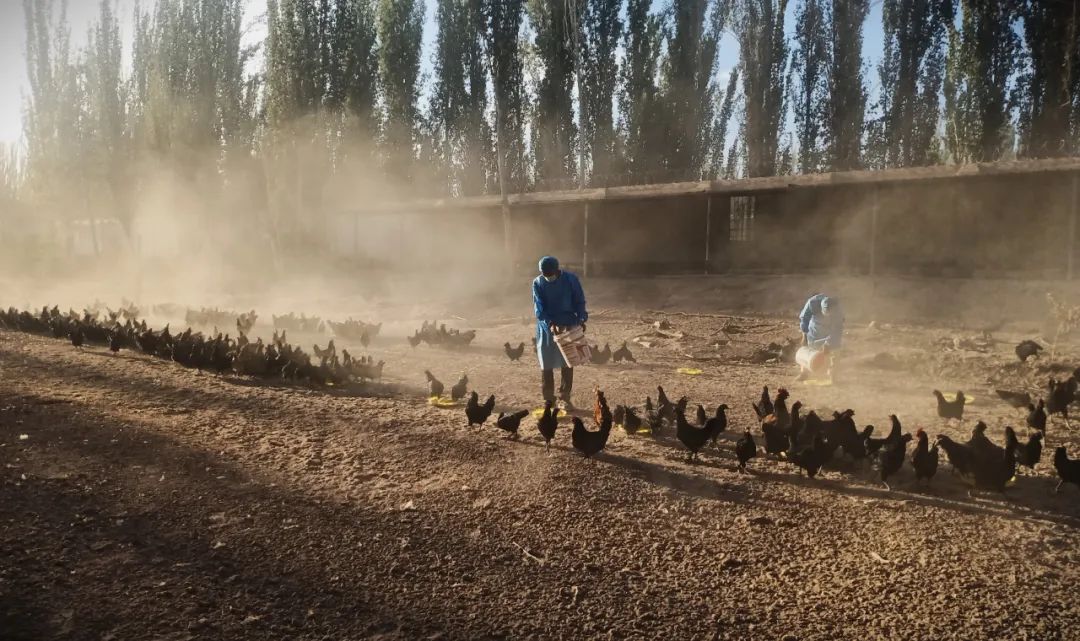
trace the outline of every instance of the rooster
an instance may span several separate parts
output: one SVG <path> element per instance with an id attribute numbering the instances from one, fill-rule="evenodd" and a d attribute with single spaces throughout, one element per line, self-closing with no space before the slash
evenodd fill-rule
<path id="1" fill-rule="evenodd" d="M 747 429 L 741 438 L 736 442 L 735 450 L 738 461 L 738 470 L 741 474 L 746 472 L 746 465 L 749 460 L 757 456 L 757 450 L 756 443 L 749 429 Z"/>
<path id="2" fill-rule="evenodd" d="M 951 401 L 947 401 L 942 393 L 938 390 L 934 390 L 933 393 L 937 400 L 937 412 L 939 417 L 946 420 L 962 420 L 966 401 L 963 391 L 957 391 L 955 400 Z"/>
<path id="3" fill-rule="evenodd" d="M 1060 480 L 1054 491 L 1059 493 L 1061 486 L 1065 483 L 1071 483 L 1080 487 L 1080 460 L 1069 460 L 1065 446 L 1060 446 L 1056 448 L 1054 458 L 1054 466 Z"/>
<path id="4" fill-rule="evenodd" d="M 496 423 L 497 427 L 509 433 L 511 438 L 518 439 L 518 431 L 521 422 L 529 413 L 526 409 L 516 413 L 507 415 L 502 413 L 499 414 Z"/>
<path id="5" fill-rule="evenodd" d="M 463 373 L 459 380 L 451 389 L 451 400 L 455 402 L 465 397 L 467 393 L 467 389 L 469 381 L 467 374 Z"/>
<path id="6" fill-rule="evenodd" d="M 480 406 L 478 394 L 474 390 L 471 394 L 465 408 L 466 415 L 469 421 L 468 426 L 471 427 L 474 425 L 482 426 L 493 412 L 495 404 L 495 399 L 494 395 L 488 397 L 484 404 Z"/>
<path id="7" fill-rule="evenodd" d="M 773 413 L 773 404 L 770 399 L 769 392 L 769 388 L 765 385 L 761 394 L 760 401 L 757 403 L 752 403 L 753 408 L 760 421 Z"/>
<path id="8" fill-rule="evenodd" d="M 762 419 L 762 428 L 764 432 L 767 426 L 772 430 L 784 435 L 785 442 L 787 439 L 787 433 L 791 426 L 791 416 L 786 403 L 790 393 L 785 389 L 781 388 L 777 392 L 775 401 L 771 405 L 773 411 Z"/>
<path id="9" fill-rule="evenodd" d="M 914 470 L 917 483 L 924 480 L 928 481 L 936 474 L 939 458 L 938 445 L 936 444 L 930 449 L 928 436 L 922 428 L 919 428 L 916 433 L 917 444 L 911 459 L 911 463 Z"/>
<path id="10" fill-rule="evenodd" d="M 429 370 L 425 370 L 424 374 L 429 386 L 429 397 L 434 398 L 440 398 L 444 391 L 445 387 L 443 383 L 437 379 L 435 377 Z"/>
<path id="11" fill-rule="evenodd" d="M 557 430 L 559 409 L 553 408 L 551 402 L 547 401 L 545 404 L 544 414 L 538 419 L 537 427 L 545 441 L 545 450 L 550 451 L 550 443 L 553 439 Z"/>
<path id="12" fill-rule="evenodd" d="M 510 343 L 506 342 L 504 345 L 504 352 L 511 362 L 516 362 L 520 360 L 524 353 L 524 344 L 522 341 L 517 348 L 511 347 Z"/>

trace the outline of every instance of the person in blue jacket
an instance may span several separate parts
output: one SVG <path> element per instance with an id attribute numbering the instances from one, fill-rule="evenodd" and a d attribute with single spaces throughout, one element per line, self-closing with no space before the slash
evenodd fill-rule
<path id="1" fill-rule="evenodd" d="M 545 256 L 539 262 L 540 275 L 533 280 L 532 289 L 535 315 L 537 319 L 536 346 L 540 366 L 542 370 L 542 391 L 544 400 L 554 403 L 560 399 L 567 407 L 572 407 L 571 400 L 574 372 L 567 364 L 554 340 L 554 334 L 578 325 L 584 330 L 588 317 L 584 293 L 578 277 L 574 274 L 560 269 L 558 260 L 552 256 Z M 554 369 L 560 369 L 561 383 L 557 400 L 555 396 Z"/>
<path id="2" fill-rule="evenodd" d="M 828 353 L 834 352 L 842 347 L 844 320 L 838 299 L 820 293 L 812 296 L 808 299 L 800 314 L 800 329 L 803 335 L 803 345 L 816 349 L 821 349 Z M 804 370 L 799 377 L 804 378 L 810 374 Z"/>

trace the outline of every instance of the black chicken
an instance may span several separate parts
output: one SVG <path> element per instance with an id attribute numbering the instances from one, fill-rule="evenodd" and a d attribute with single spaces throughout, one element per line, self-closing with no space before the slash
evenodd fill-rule
<path id="1" fill-rule="evenodd" d="M 955 400 L 951 401 L 946 400 L 943 394 L 939 390 L 934 390 L 933 393 L 937 400 L 937 412 L 940 418 L 947 420 L 962 420 L 966 401 L 963 391 L 957 391 Z"/>
<path id="2" fill-rule="evenodd" d="M 978 454 L 985 454 L 991 457 L 996 457 L 1000 456 L 1004 453 L 1004 449 L 991 441 L 985 434 L 988 426 L 982 421 L 978 421 L 972 431 L 970 438 L 965 444 Z"/>
<path id="3" fill-rule="evenodd" d="M 551 401 L 547 401 L 545 404 L 544 414 L 538 419 L 537 427 L 545 441 L 545 449 L 550 450 L 550 441 L 554 438 L 558 425 L 558 415 L 560 410 L 557 407 L 553 409 Z"/>
<path id="4" fill-rule="evenodd" d="M 956 442 L 946 435 L 938 435 L 936 444 L 940 446 L 945 452 L 954 473 L 969 482 L 973 480 L 973 470 L 974 466 L 973 455 L 971 448 Z"/>
<path id="5" fill-rule="evenodd" d="M 514 348 L 508 342 L 504 344 L 504 352 L 511 362 L 516 362 L 520 360 L 524 353 L 524 343 L 520 342 L 518 347 Z"/>
<path id="6" fill-rule="evenodd" d="M 411 348 L 415 349 L 421 343 L 423 339 L 419 332 L 420 331 L 416 331 L 413 336 L 407 336 L 406 339 Z"/>
<path id="7" fill-rule="evenodd" d="M 939 460 L 939 451 L 937 443 L 930 449 L 928 436 L 924 430 L 919 428 L 916 433 L 917 442 L 916 447 L 911 459 L 911 463 L 914 470 L 917 483 L 924 480 L 929 481 L 936 473 Z"/>
<path id="8" fill-rule="evenodd" d="M 429 370 L 425 370 L 424 374 L 429 386 L 429 397 L 433 398 L 437 398 L 441 397 L 445 389 L 444 384 L 437 379 L 435 377 Z"/>
<path id="9" fill-rule="evenodd" d="M 997 395 L 1004 401 L 1011 406 L 1018 409 L 1027 409 L 1032 402 L 1030 394 L 1023 392 L 1017 392 L 1006 390 L 995 390 Z"/>
<path id="10" fill-rule="evenodd" d="M 619 349 L 612 353 L 612 359 L 616 362 L 620 362 L 624 361 L 637 363 L 636 359 L 628 348 L 625 341 Z"/>
<path id="11" fill-rule="evenodd" d="M 770 400 L 769 389 L 766 385 L 762 391 L 760 399 L 758 403 L 752 403 L 753 408 L 760 421 L 773 413 L 773 402 Z"/>
<path id="12" fill-rule="evenodd" d="M 735 451 L 739 463 L 738 470 L 741 473 L 746 472 L 746 465 L 749 460 L 757 456 L 757 450 L 756 443 L 749 429 L 747 429 L 741 438 L 736 442 Z"/>
<path id="13" fill-rule="evenodd" d="M 573 417 L 572 445 L 588 459 L 603 450 L 607 442 L 613 422 L 609 414 L 596 432 L 588 431 L 579 417 Z"/>
<path id="14" fill-rule="evenodd" d="M 467 389 L 469 381 L 467 374 L 463 373 L 459 380 L 451 389 L 451 400 L 455 402 L 465 397 L 467 393 Z"/>
<path id="15" fill-rule="evenodd" d="M 657 389 L 658 393 L 657 410 L 662 418 L 663 418 L 669 422 L 675 422 L 675 406 L 670 400 L 666 394 L 662 386 L 658 386 Z"/>
<path id="16" fill-rule="evenodd" d="M 1006 426 L 1006 448 L 1013 447 L 1016 452 L 1017 464 L 1030 468 L 1032 471 L 1041 459 L 1043 434 L 1039 431 L 1033 432 L 1029 437 L 1026 443 L 1020 443 L 1013 427 Z"/>
<path id="17" fill-rule="evenodd" d="M 1024 340 L 1016 346 L 1015 353 L 1021 362 L 1026 362 L 1028 358 L 1035 356 L 1036 358 L 1044 348 L 1033 340 Z"/>
<path id="18" fill-rule="evenodd" d="M 1045 404 L 1044 400 L 1040 399 L 1037 405 L 1033 404 L 1028 406 L 1029 412 L 1026 421 L 1028 427 L 1041 431 L 1045 433 L 1047 421 L 1047 414 L 1045 410 Z"/>
<path id="19" fill-rule="evenodd" d="M 793 453 L 788 454 L 788 460 L 804 471 L 810 478 L 814 478 L 820 469 L 828 459 L 827 444 L 823 434 L 817 433 L 811 445 Z"/>
<path id="20" fill-rule="evenodd" d="M 699 404 L 697 407 L 695 416 L 697 425 L 703 427 L 708 419 L 705 409 L 703 405 Z"/>
<path id="21" fill-rule="evenodd" d="M 888 443 L 898 441 L 901 435 L 901 425 L 899 419 L 894 415 L 890 415 L 890 420 L 892 424 L 889 434 L 885 438 L 879 439 L 868 436 L 864 438 L 865 448 L 868 456 L 873 457 Z"/>
<path id="22" fill-rule="evenodd" d="M 765 449 L 766 453 L 778 456 L 786 452 L 789 447 L 789 442 L 787 430 L 774 422 L 767 421 L 763 421 L 761 426 L 763 434 L 765 438 Z"/>
<path id="23" fill-rule="evenodd" d="M 85 335 L 83 329 L 79 326 L 77 326 L 69 332 L 68 336 L 72 345 L 77 348 L 83 347 L 85 340 Z"/>
<path id="24" fill-rule="evenodd" d="M 495 404 L 495 399 L 494 395 L 488 397 L 484 404 L 480 406 L 478 395 L 476 391 L 472 392 L 466 405 L 465 410 L 469 423 L 469 427 L 477 425 L 482 427 L 493 411 Z"/>
<path id="25" fill-rule="evenodd" d="M 114 331 L 109 334 L 109 348 L 111 352 L 118 353 L 125 345 L 125 337 L 122 330 L 118 330 Z"/>
<path id="26" fill-rule="evenodd" d="M 651 432 L 654 437 L 659 436 L 663 426 L 663 417 L 657 409 L 652 405 L 651 397 L 647 397 L 645 404 L 645 421 L 649 426 Z"/>
<path id="27" fill-rule="evenodd" d="M 880 471 L 882 483 L 891 491 L 887 479 L 902 469 L 906 454 L 906 445 L 911 439 L 911 434 L 901 436 L 897 441 L 886 443 L 881 452 L 880 457 Z"/>
<path id="28" fill-rule="evenodd" d="M 642 419 L 637 414 L 635 408 L 631 407 L 625 407 L 622 423 L 624 429 L 628 434 L 637 432 L 642 427 L 643 423 Z"/>
<path id="29" fill-rule="evenodd" d="M 684 412 L 676 412 L 676 434 L 678 439 L 688 450 L 688 460 L 693 461 L 697 456 L 699 451 L 709 441 L 710 435 L 705 429 L 693 426 L 686 419 Z"/>
<path id="30" fill-rule="evenodd" d="M 501 413 L 498 416 L 496 423 L 497 427 L 507 432 L 515 439 L 518 437 L 518 431 L 521 421 L 530 413 L 526 410 L 523 410 L 509 415 Z"/>
<path id="31" fill-rule="evenodd" d="M 602 350 L 596 345 L 591 351 L 591 355 L 590 359 L 592 364 L 599 365 L 605 365 L 612 359 L 613 353 L 609 344 L 606 344 Z"/>
<path id="32" fill-rule="evenodd" d="M 722 404 L 717 407 L 714 417 L 708 419 L 705 423 L 705 430 L 709 432 L 711 441 L 715 445 L 720 434 L 726 430 L 728 421 L 726 414 L 728 407 L 726 404 Z"/>
<path id="33" fill-rule="evenodd" d="M 1076 400 L 1077 386 L 1077 380 L 1072 378 L 1059 382 L 1051 378 L 1048 385 L 1049 389 L 1049 394 L 1046 400 L 1045 408 L 1048 415 L 1060 414 L 1065 420 L 1067 425 L 1069 424 L 1068 413 L 1070 404 Z"/>
<path id="34" fill-rule="evenodd" d="M 1060 446 L 1056 448 L 1054 458 L 1054 465 L 1055 469 L 1058 474 L 1060 481 L 1055 488 L 1055 493 L 1059 492 L 1061 486 L 1065 483 L 1071 483 L 1080 487 L 1080 460 L 1077 459 L 1069 460 L 1065 446 Z"/>

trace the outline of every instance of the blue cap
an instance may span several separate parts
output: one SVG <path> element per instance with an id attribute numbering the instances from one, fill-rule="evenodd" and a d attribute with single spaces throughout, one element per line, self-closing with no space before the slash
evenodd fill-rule
<path id="1" fill-rule="evenodd" d="M 541 273 L 549 275 L 553 274 L 559 270 L 559 263 L 558 259 L 552 256 L 545 256 L 539 260 L 539 269 Z"/>

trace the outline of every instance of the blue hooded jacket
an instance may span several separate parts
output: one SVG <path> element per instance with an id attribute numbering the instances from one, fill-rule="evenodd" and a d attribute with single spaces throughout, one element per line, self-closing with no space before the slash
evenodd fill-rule
<path id="1" fill-rule="evenodd" d="M 807 335 L 808 343 L 813 347 L 827 346 L 831 349 L 841 349 L 844 324 L 844 318 L 838 301 L 830 298 L 824 294 L 815 294 L 808 299 L 800 315 L 800 330 Z M 823 302 L 830 312 L 827 316 L 822 313 Z"/>
<path id="2" fill-rule="evenodd" d="M 580 282 L 577 276 L 571 272 L 561 271 L 555 282 L 549 282 L 541 275 L 536 277 L 532 284 L 532 289 L 535 315 L 537 319 L 537 349 L 542 369 L 564 368 L 566 364 L 554 341 L 551 331 L 551 325 L 566 327 L 583 324 L 588 320 L 585 296 Z M 540 262 L 541 271 L 554 271 L 558 269 L 558 263 L 553 257 L 546 257 Z"/>

